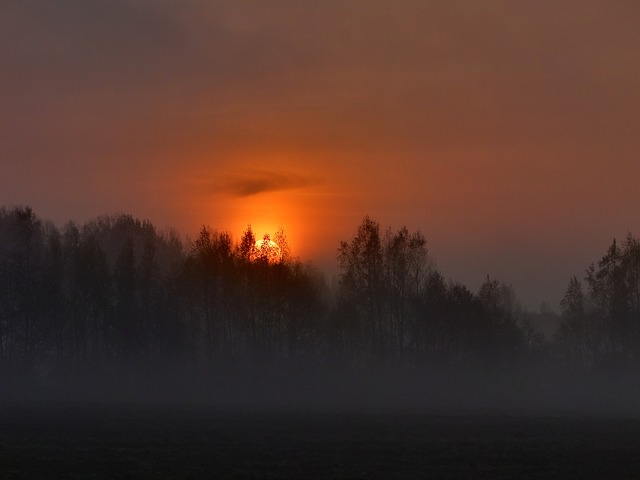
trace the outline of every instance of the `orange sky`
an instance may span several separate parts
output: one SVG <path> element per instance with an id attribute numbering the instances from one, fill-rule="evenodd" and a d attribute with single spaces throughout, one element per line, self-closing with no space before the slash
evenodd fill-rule
<path id="1" fill-rule="evenodd" d="M 29 204 L 41 216 L 62 223 L 70 218 L 81 222 L 102 214 L 126 212 L 152 220 L 160 229 L 171 226 L 193 236 L 203 223 L 238 236 L 250 222 L 258 235 L 284 226 L 296 254 L 325 266 L 332 266 L 339 240 L 349 238 L 367 213 L 385 225 L 421 229 L 443 274 L 476 288 L 488 273 L 512 284 L 525 304 L 535 309 L 544 299 L 556 308 L 568 279 L 603 254 L 612 238 L 640 232 L 640 141 L 637 118 L 640 105 L 640 34 L 636 25 L 640 7 L 629 1 L 402 1 L 304 2 L 220 1 L 66 0 L 36 4 L 9 0 L 0 16 L 0 205 Z"/>

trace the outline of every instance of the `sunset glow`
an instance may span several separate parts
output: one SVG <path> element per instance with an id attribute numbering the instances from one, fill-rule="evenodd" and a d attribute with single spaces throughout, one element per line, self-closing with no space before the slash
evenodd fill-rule
<path id="1" fill-rule="evenodd" d="M 384 224 L 421 229 L 444 275 L 477 288 L 488 273 L 512 283 L 525 304 L 535 308 L 544 300 L 558 307 L 567 274 L 583 268 L 613 237 L 640 231 L 639 206 L 640 144 L 634 125 L 640 102 L 637 62 L 640 41 L 632 3 L 609 8 L 594 0 L 572 4 L 528 2 L 510 5 L 470 2 L 375 1 L 341 7 L 330 2 L 305 5 L 187 1 L 181 9 L 169 2 L 118 2 L 100 5 L 72 0 L 63 8 L 52 2 L 36 7 L 28 2 L 10 2 L 0 20 L 0 58 L 6 75 L 2 87 L 5 103 L 0 150 L 0 205 L 28 205 L 60 226 L 70 219 L 82 222 L 103 214 L 128 212 L 193 238 L 203 224 L 238 238 L 250 222 L 257 236 L 285 228 L 293 254 L 335 270 L 336 249 L 367 213 Z"/>
<path id="2" fill-rule="evenodd" d="M 262 237 L 266 234 L 273 236 L 280 228 L 284 229 L 294 248 L 299 248 L 297 242 L 304 227 L 299 229 L 300 224 L 296 225 L 296 220 L 295 211 L 287 210 L 286 203 L 276 198 L 268 199 L 269 195 L 265 195 L 270 202 L 265 201 L 264 203 L 256 202 L 256 199 L 241 199 L 230 203 L 235 204 L 236 208 L 230 209 L 230 214 L 228 219 L 222 221 L 223 224 L 227 224 L 229 230 L 235 238 L 240 238 L 241 234 L 245 231 L 248 224 L 250 224 L 258 242 L 262 242 Z"/>

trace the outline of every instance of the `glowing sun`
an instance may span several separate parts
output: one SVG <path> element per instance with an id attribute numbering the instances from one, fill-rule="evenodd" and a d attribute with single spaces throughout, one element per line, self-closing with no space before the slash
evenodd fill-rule
<path id="1" fill-rule="evenodd" d="M 266 258 L 270 261 L 275 261 L 280 258 L 281 250 L 278 244 L 267 237 L 266 235 L 263 239 L 256 241 L 255 246 L 256 251 L 258 257 Z"/>

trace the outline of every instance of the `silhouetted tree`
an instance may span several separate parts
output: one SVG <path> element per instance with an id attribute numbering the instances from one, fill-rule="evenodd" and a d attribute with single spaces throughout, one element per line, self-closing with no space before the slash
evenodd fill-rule
<path id="1" fill-rule="evenodd" d="M 568 287 L 561 301 L 562 317 L 556 336 L 556 342 L 559 348 L 559 352 L 566 364 L 571 367 L 587 368 L 592 366 L 598 355 L 598 345 L 595 337 L 597 333 L 594 329 L 591 318 L 587 315 L 584 294 L 581 282 L 575 276 L 570 278 Z"/>
<path id="2" fill-rule="evenodd" d="M 288 239 L 283 227 L 280 227 L 275 235 L 274 241 L 277 245 L 279 250 L 279 261 L 283 263 L 288 263 L 291 259 L 291 251 Z"/>
<path id="3" fill-rule="evenodd" d="M 598 333 L 602 343 L 602 355 L 599 360 L 604 365 L 614 366 L 628 361 L 630 352 L 629 340 L 632 334 L 628 308 L 628 293 L 626 284 L 623 258 L 624 254 L 614 239 L 605 256 L 596 264 L 592 264 L 588 269 L 586 279 Z"/>
<path id="4" fill-rule="evenodd" d="M 354 312 L 361 320 L 356 323 L 368 326 L 363 333 L 371 353 L 371 359 L 375 360 L 382 356 L 386 341 L 384 327 L 382 323 L 384 304 L 384 279 L 383 250 L 379 224 L 366 216 L 357 231 L 351 242 L 341 242 L 338 252 L 338 258 L 339 266 L 342 272 L 340 278 L 340 294 L 355 307 Z"/>
<path id="5" fill-rule="evenodd" d="M 428 345 L 436 337 L 431 330 L 438 304 L 436 283 L 441 280 L 429 257 L 425 237 L 419 232 L 410 233 L 405 226 L 394 232 L 388 228 L 382 237 L 378 223 L 366 216 L 351 242 L 341 242 L 338 259 L 341 272 L 338 296 L 338 307 L 341 311 L 342 322 L 363 336 L 359 343 L 353 333 L 342 333 L 343 340 L 349 338 L 349 344 L 365 343 L 370 348 L 370 360 L 395 362 L 402 364 L 427 355 Z"/>
<path id="6" fill-rule="evenodd" d="M 622 249 L 614 239 L 604 256 L 597 262 L 591 264 L 586 273 L 587 295 L 583 293 L 578 278 L 572 278 L 562 303 L 563 317 L 556 341 L 557 350 L 571 364 L 590 369 L 625 369 L 640 362 L 640 241 L 628 233 Z"/>
<path id="7" fill-rule="evenodd" d="M 389 303 L 387 311 L 389 315 L 390 335 L 394 344 L 393 349 L 402 363 L 406 352 L 411 344 L 409 337 L 412 328 L 417 320 L 416 309 L 419 298 L 423 293 L 429 272 L 429 262 L 425 239 L 420 232 L 410 234 L 405 226 L 393 234 L 389 228 L 385 236 L 384 247 L 384 264 L 386 268 L 385 283 L 384 289 Z"/>
<path id="8" fill-rule="evenodd" d="M 120 253 L 116 259 L 113 273 L 115 301 L 114 308 L 114 315 L 109 334 L 113 339 L 115 353 L 120 358 L 128 362 L 142 349 L 142 329 L 140 315 L 137 304 L 136 293 L 138 288 L 137 281 L 137 272 L 133 241 L 129 236 L 125 242 Z"/>
<path id="9" fill-rule="evenodd" d="M 10 212 L 2 211 L 2 249 L 0 253 L 0 269 L 2 276 L 0 282 L 0 293 L 2 318 L 0 326 L 3 356 L 8 365 L 19 366 L 27 373 L 31 372 L 36 362 L 36 356 L 42 341 L 41 332 L 43 307 L 40 288 L 42 283 L 44 233 L 41 223 L 29 207 L 18 207 Z"/>
<path id="10" fill-rule="evenodd" d="M 483 352 L 482 356 L 499 362 L 505 365 L 512 365 L 521 359 L 520 355 L 523 351 L 524 343 L 523 331 L 519 327 L 517 323 L 517 302 L 512 288 L 488 276 L 478 291 L 478 298 L 483 308 L 483 312 L 479 317 L 481 324 L 478 334 L 478 347 Z"/>

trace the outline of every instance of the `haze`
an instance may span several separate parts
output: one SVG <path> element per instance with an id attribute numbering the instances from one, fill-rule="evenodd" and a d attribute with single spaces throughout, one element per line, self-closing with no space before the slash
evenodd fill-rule
<path id="1" fill-rule="evenodd" d="M 296 254 L 324 265 L 334 264 L 339 240 L 348 239 L 366 213 L 386 225 L 421 230 L 442 273 L 476 288 L 489 274 L 513 285 L 519 298 L 533 309 L 546 300 L 556 309 L 570 275 L 579 274 L 606 249 L 612 238 L 639 231 L 639 138 L 636 118 L 640 106 L 638 4 L 625 1 L 510 2 L 436 1 L 269 2 L 249 1 L 6 1 L 0 6 L 0 205 L 24 204 L 60 225 L 70 219 L 84 221 L 105 213 L 127 212 L 194 236 L 203 223 L 238 236 L 249 222 L 259 234 L 284 226 Z"/>

